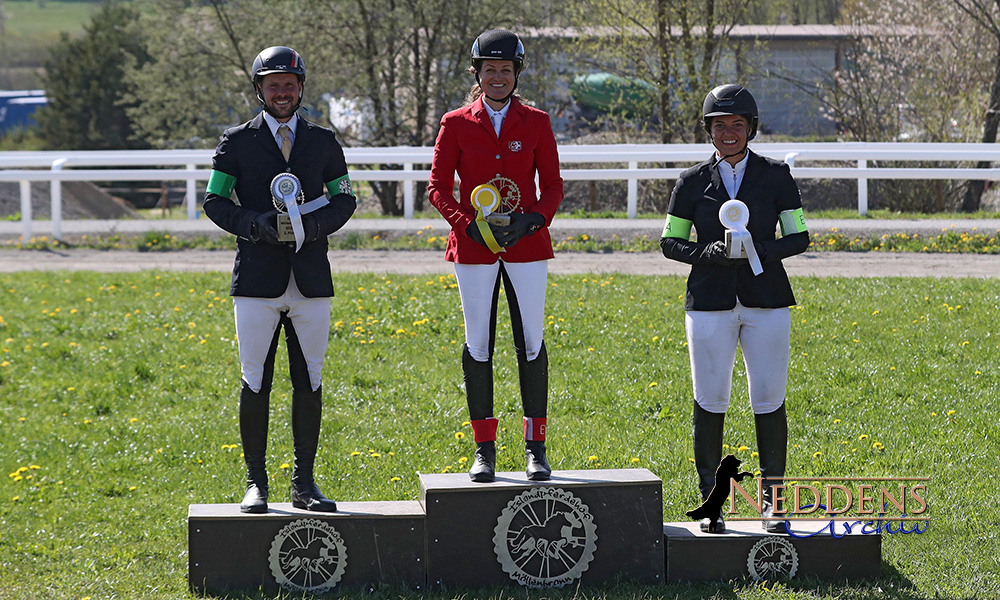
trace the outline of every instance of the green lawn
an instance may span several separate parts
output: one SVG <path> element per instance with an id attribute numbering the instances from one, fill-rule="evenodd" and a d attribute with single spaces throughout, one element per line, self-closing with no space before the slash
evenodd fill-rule
<path id="1" fill-rule="evenodd" d="M 238 362 L 227 273 L 79 273 L 0 274 L 0 466 L 9 476 L 0 478 L 0 597 L 14 599 L 65 598 L 188 598 L 185 518 L 188 504 L 240 501 L 242 473 L 237 424 Z M 793 281 L 800 304 L 793 309 L 792 361 L 788 400 L 790 423 L 789 473 L 804 476 L 927 476 L 931 523 L 927 534 L 883 536 L 883 580 L 847 585 L 805 579 L 767 587 L 752 581 L 648 587 L 627 584 L 529 593 L 514 588 L 470 591 L 456 597 L 869 599 L 984 598 L 1000 594 L 1000 511 L 993 499 L 997 461 L 998 339 L 995 325 L 1000 293 L 992 280 L 799 278 Z M 453 276 L 384 276 L 339 274 L 325 378 L 325 423 L 317 469 L 321 488 L 336 500 L 416 500 L 419 472 L 464 471 L 472 450 L 460 371 L 461 324 L 458 292 Z M 550 460 L 555 469 L 646 467 L 663 479 L 663 519 L 674 522 L 698 502 L 690 443 L 691 391 L 683 322 L 683 277 L 603 276 L 552 276 L 548 293 L 546 334 L 551 362 Z M 500 470 L 523 469 L 515 359 L 503 311 L 496 359 L 498 414 L 501 420 Z M 272 406 L 269 464 L 274 494 L 282 498 L 292 460 L 288 418 L 290 389 L 281 349 Z M 752 471 L 756 468 L 754 433 L 742 366 L 737 366 L 725 441 Z M 416 597 L 411 591 L 378 588 L 354 597 Z"/>
<path id="2" fill-rule="evenodd" d="M 47 49 L 58 40 L 62 31 L 74 36 L 82 34 L 84 25 L 89 23 L 91 15 L 100 6 L 100 2 L 70 2 L 58 0 L 6 0 L 3 4 L 5 16 L 4 30 L 6 38 L 4 44 L 7 55 L 4 59 L 8 65 L 40 66 L 43 58 L 47 55 Z"/>

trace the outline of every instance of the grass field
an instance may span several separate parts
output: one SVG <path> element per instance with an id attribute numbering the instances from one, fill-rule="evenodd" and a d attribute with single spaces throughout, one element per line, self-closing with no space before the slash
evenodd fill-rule
<path id="1" fill-rule="evenodd" d="M 61 32 L 76 36 L 83 33 L 83 26 L 89 22 L 92 14 L 100 6 L 100 2 L 71 2 L 56 0 L 46 0 L 42 2 L 34 0 L 6 0 L 3 4 L 5 20 L 4 25 L 5 39 L 4 44 L 6 55 L 4 59 L 6 66 L 25 65 L 38 67 L 47 53 L 47 48 L 57 41 Z"/>
<path id="2" fill-rule="evenodd" d="M 0 597 L 7 599 L 78 598 L 188 598 L 185 516 L 189 503 L 239 502 L 242 476 L 236 409 L 239 372 L 227 273 L 100 273 L 0 274 L 0 467 L 10 476 L 0 478 Z M 518 589 L 461 590 L 431 598 L 623 598 L 962 599 L 1000 597 L 1000 510 L 995 502 L 1000 341 L 995 326 L 1000 297 L 995 280 L 807 279 L 793 280 L 799 303 L 792 311 L 793 335 L 788 407 L 790 418 L 789 473 L 801 476 L 929 476 L 930 529 L 924 534 L 883 536 L 883 579 L 854 585 L 801 579 L 767 586 L 751 581 L 649 587 L 626 584 L 529 593 Z M 358 274 L 338 276 L 325 382 L 325 417 L 318 467 L 319 485 L 337 500 L 414 500 L 418 493 L 417 472 L 465 471 L 472 448 L 460 375 L 461 315 L 453 276 L 388 277 Z M 677 521 L 698 502 L 690 443 L 691 391 L 683 327 L 683 277 L 567 276 L 550 278 L 545 332 L 551 360 L 550 458 L 555 469 L 647 467 L 663 479 L 664 520 Z M 523 469 L 515 361 L 505 312 L 501 315 L 496 362 L 501 471 Z M 288 415 L 290 391 L 282 349 L 279 354 L 268 452 L 273 494 L 282 499 L 292 460 Z M 738 360 L 725 441 L 752 471 L 756 466 L 754 434 L 743 369 Z M 407 590 L 377 588 L 357 598 L 417 597 Z"/>

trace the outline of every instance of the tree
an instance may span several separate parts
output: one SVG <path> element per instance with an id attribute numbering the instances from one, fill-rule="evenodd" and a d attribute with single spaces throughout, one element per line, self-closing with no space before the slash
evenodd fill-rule
<path id="1" fill-rule="evenodd" d="M 990 57 L 981 37 L 970 25 L 969 19 L 949 0 L 856 0 L 845 5 L 845 17 L 854 31 L 853 41 L 845 50 L 841 66 L 821 88 L 820 93 L 828 113 L 840 126 L 845 137 L 861 141 L 891 141 L 904 140 L 938 142 L 972 140 L 976 117 L 984 100 L 984 73 L 989 72 Z M 941 182 L 878 181 L 873 184 L 872 195 L 881 199 L 882 207 L 897 210 L 939 211 L 958 207 L 959 186 Z M 927 14 L 934 14 L 935 27 L 926 26 Z"/>
<path id="2" fill-rule="evenodd" d="M 970 18 L 982 32 L 991 36 L 994 47 L 992 70 L 992 80 L 989 84 L 989 94 L 983 121 L 981 143 L 995 143 L 997 139 L 997 131 L 1000 124 L 1000 0 L 952 0 L 952 2 Z M 961 208 L 964 212 L 973 212 L 979 209 L 986 181 L 977 180 L 969 182 Z M 984 161 L 977 162 L 977 168 L 988 168 L 990 164 Z"/>
<path id="3" fill-rule="evenodd" d="M 153 60 L 130 67 L 125 75 L 132 88 L 128 113 L 138 129 L 156 148 L 214 148 L 224 128 L 246 121 L 259 107 L 253 92 L 250 71 L 253 59 L 263 47 L 291 43 L 286 39 L 266 39 L 271 33 L 261 28 L 261 14 L 282 14 L 273 3 L 251 0 L 235 3 L 216 0 L 197 2 L 186 0 L 154 0 L 143 13 L 141 24 Z M 316 97 L 306 85 L 307 98 Z"/>
<path id="4" fill-rule="evenodd" d="M 606 69 L 624 77 L 635 77 L 656 85 L 655 106 L 651 108 L 657 119 L 658 137 L 664 143 L 702 139 L 698 122 L 705 93 L 715 85 L 723 50 L 728 46 L 727 33 L 744 18 L 750 0 L 656 0 L 652 2 L 637 0 L 575 0 L 573 4 L 575 21 L 580 26 L 581 37 L 585 44 L 584 54 L 590 53 L 589 67 Z"/>
<path id="5" fill-rule="evenodd" d="M 517 31 L 533 21 L 542 10 L 510 3 L 456 2 L 452 0 L 309 0 L 302 3 L 303 23 L 312 24 L 303 31 L 312 42 L 318 60 L 329 67 L 329 83 L 339 96 L 370 111 L 369 128 L 358 137 L 370 146 L 429 145 L 434 142 L 440 118 L 445 112 L 460 105 L 473 80 L 467 71 L 471 45 L 476 36 L 485 29 L 504 27 Z M 403 214 L 396 182 L 371 182 L 384 214 Z"/>
<path id="6" fill-rule="evenodd" d="M 127 114 L 130 105 L 131 86 L 124 78 L 125 70 L 131 66 L 146 64 L 150 58 L 146 50 L 144 38 L 138 24 L 138 11 L 129 5 L 105 3 L 93 16 L 82 37 L 73 40 L 64 32 L 51 51 L 51 58 L 46 61 L 43 82 L 49 102 L 47 106 L 39 109 L 35 120 L 40 124 L 39 134 L 49 148 L 84 149 L 115 149 L 148 147 L 141 135 L 137 135 Z"/>

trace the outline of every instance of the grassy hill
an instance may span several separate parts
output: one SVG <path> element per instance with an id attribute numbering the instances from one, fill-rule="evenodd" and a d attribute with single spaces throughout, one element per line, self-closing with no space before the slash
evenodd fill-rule
<path id="1" fill-rule="evenodd" d="M 83 34 L 84 25 L 89 22 L 91 14 L 100 6 L 100 1 L 28 0 L 0 0 L 0 80 L 0 89 L 28 89 L 40 87 L 39 77 L 43 63 L 48 56 L 48 48 L 58 39 L 61 32 L 65 32 L 73 36 Z"/>

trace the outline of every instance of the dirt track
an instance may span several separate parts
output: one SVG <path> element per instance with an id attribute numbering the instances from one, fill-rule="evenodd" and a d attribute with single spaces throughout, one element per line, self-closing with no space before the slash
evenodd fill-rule
<path id="1" fill-rule="evenodd" d="M 876 252 L 858 253 L 810 252 L 784 260 L 785 268 L 791 276 L 848 277 L 961 277 L 1000 278 L 1000 258 L 994 255 L 899 253 Z M 170 252 L 153 252 L 82 250 L 20 250 L 0 249 L 0 272 L 74 270 L 90 270 L 104 272 L 136 271 L 156 269 L 174 271 L 231 271 L 233 262 L 233 252 L 196 250 Z M 665 259 L 657 253 L 559 253 L 550 263 L 550 273 L 557 274 L 612 273 L 657 275 L 687 275 L 689 266 Z M 451 264 L 443 261 L 443 252 L 435 251 L 330 251 L 330 261 L 334 272 L 396 273 L 413 275 L 454 272 Z"/>

